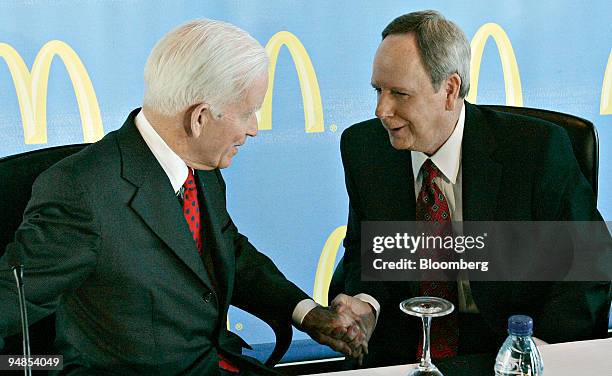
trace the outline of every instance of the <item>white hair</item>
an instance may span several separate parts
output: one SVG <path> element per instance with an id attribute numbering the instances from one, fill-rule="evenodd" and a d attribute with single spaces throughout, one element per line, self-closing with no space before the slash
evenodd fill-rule
<path id="1" fill-rule="evenodd" d="M 267 71 L 268 59 L 265 51 L 259 42 L 242 29 L 225 22 L 205 19 L 201 19 L 188 22 L 179 26 L 165 35 L 153 48 L 147 61 L 144 72 L 145 93 L 143 101 L 145 105 L 164 115 L 176 115 L 194 104 L 207 103 L 218 113 L 222 112 L 225 106 L 237 102 L 250 87 L 254 80 Z"/>

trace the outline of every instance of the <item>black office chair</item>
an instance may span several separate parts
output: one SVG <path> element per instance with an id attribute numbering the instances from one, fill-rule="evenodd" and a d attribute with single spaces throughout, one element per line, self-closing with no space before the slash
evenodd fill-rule
<path id="1" fill-rule="evenodd" d="M 598 188 L 598 177 L 599 159 L 598 138 L 597 131 L 592 122 L 575 116 L 563 113 L 546 110 L 522 107 L 517 107 L 498 105 L 484 105 L 483 107 L 496 111 L 509 113 L 533 117 L 541 119 L 557 124 L 565 129 L 571 141 L 572 147 L 580 168 L 594 192 L 595 200 L 597 200 Z M 328 291 L 328 296 L 333 297 L 344 291 L 344 280 L 343 259 L 341 259 L 333 274 Z"/>
<path id="2" fill-rule="evenodd" d="M 4 182 L 0 189 L 0 212 L 3 216 L 3 222 L 0 226 L 0 257 L 4 254 L 7 245 L 14 240 L 14 235 L 23 218 L 23 213 L 31 195 L 31 187 L 38 175 L 60 160 L 83 149 L 88 144 L 76 144 L 47 148 L 6 157 L 0 159 L 0 181 Z M 273 313 L 265 312 L 261 310 L 262 305 L 254 305 L 250 307 L 246 307 L 249 312 L 268 324 L 274 331 L 276 338 L 275 348 L 266 361 L 266 365 L 271 367 L 278 363 L 289 348 L 292 338 L 292 325 L 290 320 L 286 318 L 275 317 Z M 54 354 L 53 347 L 55 336 L 55 315 L 52 315 L 30 325 L 31 354 Z M 1 354 L 22 354 L 22 338 L 20 334 L 5 338 L 5 346 Z"/>

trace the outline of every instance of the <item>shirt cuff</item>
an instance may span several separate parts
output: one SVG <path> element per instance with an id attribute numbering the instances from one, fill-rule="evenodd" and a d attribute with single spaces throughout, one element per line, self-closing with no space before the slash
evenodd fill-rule
<path id="1" fill-rule="evenodd" d="M 303 321 L 306 315 L 313 309 L 319 305 L 312 299 L 304 299 L 297 304 L 292 314 L 292 318 L 293 322 L 296 327 L 300 328 Z"/>
<path id="2" fill-rule="evenodd" d="M 374 309 L 375 311 L 376 321 L 377 323 L 378 319 L 380 311 L 380 305 L 377 301 L 376 299 L 369 295 L 364 293 L 361 293 L 354 296 L 354 297 L 363 301 L 370 304 Z"/>

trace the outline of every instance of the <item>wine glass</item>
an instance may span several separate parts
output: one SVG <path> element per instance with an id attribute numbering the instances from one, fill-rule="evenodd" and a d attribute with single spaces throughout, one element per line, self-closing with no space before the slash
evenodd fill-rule
<path id="1" fill-rule="evenodd" d="M 431 321 L 433 317 L 439 317 L 444 316 L 450 313 L 454 310 L 454 305 L 450 302 L 442 298 L 425 296 L 423 297 L 416 297 L 405 300 L 400 303 L 400 309 L 405 313 L 414 316 L 421 317 L 423 325 L 423 346 L 421 359 L 419 365 L 407 376 L 444 376 L 431 361 L 430 346 L 430 331 Z"/>

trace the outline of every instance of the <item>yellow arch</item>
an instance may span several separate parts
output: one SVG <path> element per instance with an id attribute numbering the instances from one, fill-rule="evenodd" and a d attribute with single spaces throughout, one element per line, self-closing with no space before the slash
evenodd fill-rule
<path id="1" fill-rule="evenodd" d="M 321 253 L 316 272 L 314 285 L 313 298 L 316 302 L 324 306 L 327 306 L 329 302 L 328 291 L 334 269 L 335 262 L 338 251 L 342 241 L 346 235 L 347 226 L 340 226 L 334 230 L 328 238 Z"/>
<path id="2" fill-rule="evenodd" d="M 497 47 L 502 66 L 505 87 L 506 99 L 506 105 L 523 107 L 522 89 L 519 71 L 512 45 L 505 31 L 498 25 L 494 23 L 487 23 L 479 28 L 472 40 L 471 45 L 471 53 L 472 57 L 470 67 L 470 90 L 466 98 L 469 102 L 476 103 L 479 77 L 482 58 L 485 45 L 489 37 L 493 37 Z"/>
<path id="3" fill-rule="evenodd" d="M 36 57 L 30 73 L 25 63 L 17 51 L 11 46 L 5 43 L 0 43 L 0 56 L 6 61 L 14 83 L 20 108 L 24 132 L 24 140 L 26 144 L 43 144 L 47 142 L 47 115 L 46 110 L 48 81 L 51 62 L 56 55 L 62 60 L 71 79 L 78 104 L 82 123 L 84 142 L 94 142 L 103 137 L 104 133 L 99 107 L 94 89 L 86 69 L 75 51 L 67 44 L 58 40 L 51 40 L 43 46 Z"/>
<path id="4" fill-rule="evenodd" d="M 608 61 L 604 76 L 601 95 L 600 112 L 601 115 L 612 115 L 612 50 L 611 52 Z"/>
<path id="5" fill-rule="evenodd" d="M 269 78 L 268 89 L 259 116 L 259 130 L 268 130 L 272 129 L 272 101 L 276 66 L 278 58 L 279 51 L 282 46 L 286 45 L 291 55 L 298 75 L 304 107 L 305 128 L 305 132 L 310 133 L 324 132 L 324 124 L 322 104 L 319 86 L 314 68 L 306 50 L 303 45 L 296 36 L 289 32 L 285 31 L 281 31 L 272 36 L 265 47 L 270 60 L 269 67 Z"/>

